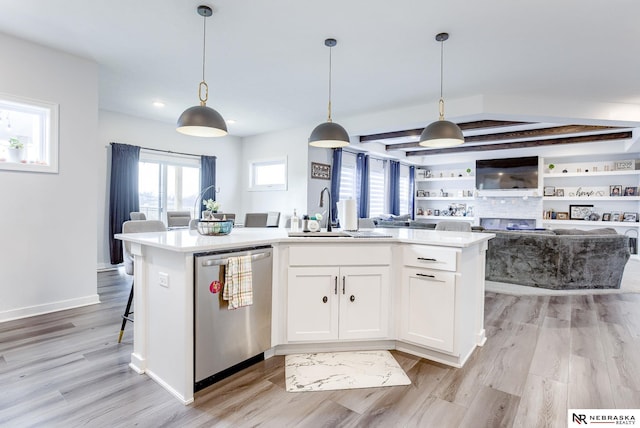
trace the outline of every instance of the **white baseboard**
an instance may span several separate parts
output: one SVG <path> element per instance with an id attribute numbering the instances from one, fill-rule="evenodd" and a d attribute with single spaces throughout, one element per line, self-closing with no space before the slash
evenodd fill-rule
<path id="1" fill-rule="evenodd" d="M 83 297 L 44 304 L 14 309 L 6 311 L 0 312 L 0 322 L 4 322 L 58 311 L 100 303 L 98 294 Z"/>

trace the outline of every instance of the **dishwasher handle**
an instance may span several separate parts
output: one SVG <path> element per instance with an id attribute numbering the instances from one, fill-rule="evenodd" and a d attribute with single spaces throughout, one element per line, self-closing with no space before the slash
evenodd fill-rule
<path id="1" fill-rule="evenodd" d="M 201 263 L 203 267 L 216 266 L 227 265 L 229 260 L 228 257 L 224 259 L 205 260 Z M 271 251 L 251 255 L 251 260 L 254 261 L 261 260 L 267 258 L 271 256 Z"/>

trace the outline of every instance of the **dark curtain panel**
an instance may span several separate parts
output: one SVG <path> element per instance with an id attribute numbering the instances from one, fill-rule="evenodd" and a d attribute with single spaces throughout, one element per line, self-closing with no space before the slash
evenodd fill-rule
<path id="1" fill-rule="evenodd" d="M 358 187 L 357 191 L 359 218 L 369 218 L 369 156 L 358 152 L 356 162 L 356 184 Z"/>
<path id="2" fill-rule="evenodd" d="M 410 166 L 409 169 L 409 212 L 411 219 L 415 219 L 415 166 Z"/>
<path id="3" fill-rule="evenodd" d="M 390 203 L 390 210 L 391 214 L 396 215 L 400 215 L 400 162 L 393 160 L 389 161 L 390 168 L 389 171 L 389 181 Z"/>
<path id="4" fill-rule="evenodd" d="M 337 203 L 340 197 L 339 193 L 341 176 L 342 154 L 342 148 L 334 148 L 333 153 L 330 190 L 332 198 L 332 204 L 331 211 L 332 209 L 331 220 L 333 223 L 337 222 Z"/>
<path id="5" fill-rule="evenodd" d="M 214 186 L 202 195 L 202 200 L 206 200 L 211 199 L 216 200 L 216 194 L 215 190 L 216 186 L 216 156 L 207 156 L 203 155 L 201 158 L 201 173 L 200 177 L 201 187 L 200 192 L 210 186 Z M 198 212 L 194 213 L 195 218 L 199 218 L 199 211 L 203 210 L 201 208 Z"/>
<path id="6" fill-rule="evenodd" d="M 123 144 L 111 143 L 111 167 L 110 190 L 109 221 L 110 247 L 110 258 L 111 264 L 119 264 L 123 262 L 123 256 L 122 241 L 114 239 L 114 235 L 122 232 L 122 224 L 130 219 L 130 212 L 139 211 L 138 176 L 140 147 Z"/>

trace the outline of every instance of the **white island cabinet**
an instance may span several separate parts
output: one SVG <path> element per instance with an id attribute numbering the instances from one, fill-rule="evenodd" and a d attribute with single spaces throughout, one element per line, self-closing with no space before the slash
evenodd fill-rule
<path id="1" fill-rule="evenodd" d="M 291 246 L 288 271 L 287 310 L 287 338 L 289 342 L 303 341 L 362 339 L 377 339 L 388 338 L 388 327 L 391 249 L 387 244 L 368 245 L 348 243 L 340 246 L 332 245 L 315 245 Z"/>
<path id="2" fill-rule="evenodd" d="M 264 353 L 266 357 L 303 351 L 318 352 L 342 350 L 397 349 L 457 367 L 462 366 L 475 347 L 484 344 L 484 266 L 487 243 L 494 235 L 488 233 L 446 232 L 429 230 L 389 229 L 377 230 L 389 236 L 363 239 L 347 237 L 288 237 L 285 229 L 271 228 L 233 229 L 229 236 L 204 237 L 191 230 L 176 230 L 152 233 L 118 234 L 117 238 L 130 242 L 135 259 L 135 316 L 133 348 L 130 366 L 139 373 L 147 374 L 186 404 L 194 401 L 194 254 L 205 252 L 271 245 L 273 254 L 271 349 Z"/>

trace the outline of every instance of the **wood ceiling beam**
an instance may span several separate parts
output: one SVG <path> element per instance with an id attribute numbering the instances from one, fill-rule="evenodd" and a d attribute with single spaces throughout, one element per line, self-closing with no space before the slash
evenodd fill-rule
<path id="1" fill-rule="evenodd" d="M 562 126 L 506 132 L 502 133 L 486 134 L 465 137 L 465 143 L 512 140 L 517 139 L 534 138 L 554 136 L 615 129 L 620 129 L 619 127 L 607 126 L 585 125 L 566 125 Z M 411 143 L 389 144 L 385 146 L 386 150 L 400 150 L 421 147 L 417 142 L 409 142 Z"/>
<path id="2" fill-rule="evenodd" d="M 458 125 L 462 131 L 468 130 L 492 128 L 527 125 L 532 123 L 526 122 L 503 121 L 489 120 L 483 120 L 481 121 L 467 122 L 458 124 Z M 359 136 L 361 143 L 396 138 L 416 136 L 420 136 L 424 128 L 416 129 L 383 133 Z"/>
<path id="3" fill-rule="evenodd" d="M 624 131 L 622 132 L 590 135 L 539 140 L 524 141 L 520 142 L 477 145 L 462 145 L 450 148 L 434 149 L 429 149 L 406 152 L 406 156 L 424 156 L 440 154 L 458 153 L 463 152 L 499 150 L 538 147 L 553 145 L 584 143 L 628 139 L 632 138 L 632 131 Z"/>

